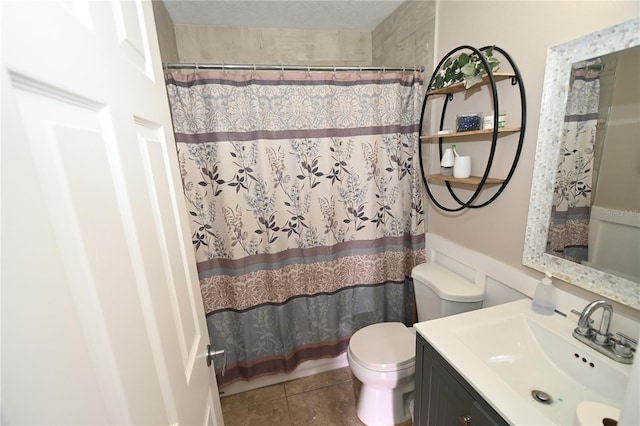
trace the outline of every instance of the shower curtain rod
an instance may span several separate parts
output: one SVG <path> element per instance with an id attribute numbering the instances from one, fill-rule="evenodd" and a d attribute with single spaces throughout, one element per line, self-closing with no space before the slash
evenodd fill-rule
<path id="1" fill-rule="evenodd" d="M 287 70 L 308 71 L 397 71 L 405 72 L 410 71 L 415 71 L 424 72 L 423 67 L 394 67 L 354 66 L 318 66 L 304 65 L 246 64 L 209 64 L 187 63 L 163 63 L 163 69 L 193 69 L 197 70 L 201 69 L 234 70 L 260 70 L 283 71 Z"/>

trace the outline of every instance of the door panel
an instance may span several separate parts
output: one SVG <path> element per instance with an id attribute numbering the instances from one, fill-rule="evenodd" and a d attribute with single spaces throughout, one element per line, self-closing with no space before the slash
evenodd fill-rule
<path id="1" fill-rule="evenodd" d="M 53 2 L 0 2 L 2 49 L 2 289 L 2 421 L 8 423 L 65 424 L 223 424 L 214 374 L 206 367 L 205 354 L 208 338 L 187 219 L 150 3 L 137 1 L 95 1 Z"/>

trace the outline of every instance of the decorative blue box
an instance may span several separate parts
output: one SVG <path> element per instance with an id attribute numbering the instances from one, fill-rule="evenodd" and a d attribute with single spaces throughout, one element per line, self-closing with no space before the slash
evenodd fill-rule
<path id="1" fill-rule="evenodd" d="M 460 114 L 456 116 L 456 131 L 461 132 L 477 130 L 481 130 L 482 116 L 478 113 L 468 113 L 466 114 Z"/>

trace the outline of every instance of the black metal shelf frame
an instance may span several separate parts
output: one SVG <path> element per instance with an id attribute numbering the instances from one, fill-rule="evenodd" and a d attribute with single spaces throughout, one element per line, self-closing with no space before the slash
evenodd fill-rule
<path id="1" fill-rule="evenodd" d="M 524 138 L 526 123 L 526 95 L 520 72 L 509 54 L 497 46 L 486 46 L 479 49 L 468 45 L 462 45 L 452 50 L 444 56 L 435 69 L 429 82 L 422 106 L 421 117 L 419 131 L 421 137 L 426 107 L 429 96 L 429 89 L 445 61 L 459 50 L 470 50 L 479 57 L 487 71 L 488 83 L 492 97 L 494 124 L 490 151 L 486 167 L 479 184 L 474 192 L 467 201 L 461 200 L 454 192 L 449 181 L 444 182 L 451 196 L 459 206 L 455 208 L 446 207 L 437 201 L 431 190 L 424 170 L 422 141 L 419 147 L 419 157 L 422 177 L 428 196 L 435 205 L 442 210 L 450 212 L 456 212 L 468 208 L 478 208 L 486 206 L 494 201 L 504 190 L 511 179 L 515 170 L 521 154 Z M 511 167 L 506 177 L 497 190 L 488 200 L 480 204 L 472 204 L 480 194 L 490 173 L 496 150 L 498 135 L 499 104 L 496 83 L 492 70 L 482 52 L 491 48 L 501 54 L 509 63 L 514 73 L 511 82 L 512 87 L 518 84 L 521 102 L 521 114 L 520 135 L 518 144 Z M 443 130 L 445 116 L 448 103 L 453 99 L 453 93 L 447 93 L 443 104 L 439 126 L 439 130 Z M 443 151 L 443 138 L 439 138 L 439 158 L 442 159 Z"/>

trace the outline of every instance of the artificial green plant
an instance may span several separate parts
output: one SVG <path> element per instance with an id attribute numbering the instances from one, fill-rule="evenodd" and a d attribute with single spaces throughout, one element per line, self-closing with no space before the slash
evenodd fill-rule
<path id="1" fill-rule="evenodd" d="M 476 53 L 466 54 L 468 53 L 462 53 L 456 58 L 449 57 L 445 62 L 432 82 L 429 90 L 435 90 L 445 88 L 455 83 L 464 82 L 465 88 L 469 88 L 476 84 L 481 82 L 486 72 L 483 62 Z M 500 62 L 497 58 L 493 56 L 493 48 L 489 47 L 481 52 L 493 72 L 499 68 Z"/>

